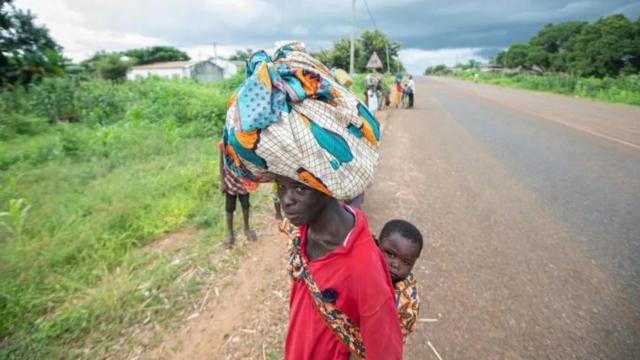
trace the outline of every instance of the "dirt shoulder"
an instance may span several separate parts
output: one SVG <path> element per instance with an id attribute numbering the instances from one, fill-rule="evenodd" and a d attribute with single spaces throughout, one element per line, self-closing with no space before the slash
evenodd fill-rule
<path id="1" fill-rule="evenodd" d="M 232 250 L 219 249 L 220 253 L 212 256 L 211 263 L 219 266 L 216 276 L 211 277 L 203 287 L 201 302 L 193 307 L 191 314 L 160 334 L 160 345 L 150 347 L 139 354 L 132 355 L 144 359 L 216 359 L 281 358 L 287 313 L 288 280 L 285 272 L 286 260 L 286 240 L 278 231 L 275 224 L 268 215 L 256 214 L 254 222 L 258 225 L 259 242 L 250 243 L 241 238 L 236 249 Z"/>

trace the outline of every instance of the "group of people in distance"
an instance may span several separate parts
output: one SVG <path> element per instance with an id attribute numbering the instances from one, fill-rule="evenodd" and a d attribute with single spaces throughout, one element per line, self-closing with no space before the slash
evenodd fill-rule
<path id="1" fill-rule="evenodd" d="M 372 112 L 337 80 L 333 72 L 308 54 L 300 42 L 278 44 L 273 51 L 257 51 L 247 62 L 247 78 L 230 99 L 220 150 L 222 180 L 229 230 L 225 245 L 231 248 L 235 240 L 232 229 L 236 198 L 240 200 L 244 217 L 244 232 L 249 241 L 257 238 L 249 226 L 249 192 L 256 183 L 273 182 L 276 216 L 285 215 L 280 227 L 289 240 L 288 274 L 291 279 L 289 319 L 285 348 L 285 359 L 402 359 L 404 337 L 416 331 L 419 306 L 417 286 L 412 270 L 423 248 L 423 238 L 419 230 L 408 221 L 396 219 L 386 223 L 377 237 L 372 236 L 365 213 L 356 206 L 346 204 L 360 195 L 371 185 L 378 158 L 380 127 Z"/>
<path id="2" fill-rule="evenodd" d="M 364 80 L 365 88 L 365 102 L 370 110 L 374 113 L 379 110 L 383 110 L 390 107 L 397 109 L 401 107 L 408 108 L 413 108 L 415 91 L 415 82 L 410 74 L 404 76 L 400 73 L 395 76 L 394 83 L 389 89 L 383 86 L 382 75 L 376 72 L 367 75 Z"/>

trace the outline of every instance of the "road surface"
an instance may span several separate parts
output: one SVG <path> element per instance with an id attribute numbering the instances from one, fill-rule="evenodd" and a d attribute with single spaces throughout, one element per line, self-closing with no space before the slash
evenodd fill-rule
<path id="1" fill-rule="evenodd" d="M 440 78 L 422 78 L 417 80 L 416 109 L 394 111 L 386 122 L 381 148 L 381 161 L 374 187 L 368 192 L 364 207 L 376 232 L 388 218 L 405 218 L 419 225 L 427 242 L 415 271 L 420 282 L 423 305 L 419 333 L 413 335 L 406 347 L 406 359 L 436 359 L 435 350 L 444 359 L 640 359 L 640 108 L 599 103 L 564 96 L 529 92 Z"/>

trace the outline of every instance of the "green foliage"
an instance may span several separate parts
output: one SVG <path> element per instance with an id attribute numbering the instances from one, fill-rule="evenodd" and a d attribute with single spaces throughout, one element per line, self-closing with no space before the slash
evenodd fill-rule
<path id="1" fill-rule="evenodd" d="M 247 61 L 253 53 L 253 49 L 248 48 L 244 50 L 237 50 L 234 54 L 229 57 L 229 60 L 234 61 Z"/>
<path id="2" fill-rule="evenodd" d="M 13 134 L 24 134 L 35 131 L 43 119 L 52 122 L 82 122 L 94 125 L 105 125 L 123 120 L 150 121 L 160 121 L 169 120 L 185 126 L 182 131 L 193 128 L 193 131 L 200 131 L 211 137 L 220 130 L 226 109 L 225 97 L 233 91 L 242 81 L 242 77 L 238 75 L 230 79 L 214 84 L 197 84 L 188 80 L 167 80 L 152 78 L 120 83 L 115 83 L 98 79 L 86 81 L 71 77 L 47 78 L 38 85 L 9 91 L 0 92 L 0 134 L 0 138 L 9 138 Z"/>
<path id="3" fill-rule="evenodd" d="M 451 72 L 446 65 L 442 64 L 434 66 L 430 67 L 428 67 L 425 71 L 425 75 L 447 75 L 451 73 Z"/>
<path id="4" fill-rule="evenodd" d="M 366 65 L 369 59 L 374 52 L 378 54 L 383 65 L 382 71 L 387 72 L 387 48 L 385 44 L 388 44 L 388 48 L 391 72 L 398 70 L 399 66 L 398 53 L 403 46 L 398 42 L 390 41 L 385 34 L 378 30 L 374 30 L 372 31 L 366 31 L 361 34 L 360 40 L 362 48 L 362 51 L 356 62 L 357 70 L 359 72 L 366 72 Z"/>
<path id="5" fill-rule="evenodd" d="M 90 58 L 82 62 L 83 67 L 91 74 L 106 80 L 119 81 L 124 80 L 128 71 L 132 66 L 157 62 L 190 60 L 189 56 L 184 52 L 176 48 L 165 46 L 156 46 L 152 47 L 128 50 L 121 52 L 112 52 L 98 51 Z"/>
<path id="6" fill-rule="evenodd" d="M 184 52 L 171 46 L 155 46 L 151 47 L 126 50 L 119 54 L 132 58 L 135 65 L 147 64 L 156 62 L 177 61 L 183 61 L 190 60 L 190 57 Z"/>
<path id="7" fill-rule="evenodd" d="M 111 54 L 100 58 L 96 63 L 95 66 L 97 74 L 103 79 L 116 81 L 125 79 L 128 70 L 131 66 L 130 62 L 122 59 L 119 55 L 115 54 Z"/>
<path id="8" fill-rule="evenodd" d="M 349 72 L 350 66 L 350 49 L 351 43 L 349 38 L 343 38 L 333 42 L 332 50 L 324 50 L 315 54 L 322 63 L 329 67 L 334 67 L 343 69 Z M 362 49 L 362 45 L 360 41 L 356 41 L 354 48 L 355 59 L 361 58 Z"/>
<path id="9" fill-rule="evenodd" d="M 504 56 L 504 65 L 509 68 L 513 68 L 522 67 L 530 69 L 534 66 L 545 67 L 548 65 L 548 54 L 540 47 L 527 44 L 516 44 L 511 46 Z"/>
<path id="10" fill-rule="evenodd" d="M 498 54 L 492 61 L 495 64 L 511 68 L 523 67 L 530 68 L 537 66 L 545 70 L 556 72 L 567 72 L 581 76 L 609 77 L 621 74 L 632 74 L 640 72 L 640 18 L 633 23 L 623 15 L 618 14 L 604 17 L 593 23 L 581 22 L 568 22 L 557 24 L 548 24 L 542 29 L 526 44 L 514 44 L 507 50 Z"/>
<path id="11" fill-rule="evenodd" d="M 366 74 L 358 74 L 353 77 L 353 85 L 351 90 L 360 100 L 365 101 L 365 82 Z M 391 75 L 386 75 L 382 77 L 381 86 L 383 93 L 387 93 L 387 94 L 391 91 L 391 87 L 394 86 L 395 77 Z"/>
<path id="12" fill-rule="evenodd" d="M 581 32 L 572 39 L 573 50 L 568 56 L 570 68 L 576 74 L 582 76 L 594 76 L 599 77 L 619 75 L 623 68 L 634 69 L 637 73 L 640 69 L 640 29 L 623 15 L 613 15 L 598 20 L 593 24 L 584 27 Z"/>
<path id="13" fill-rule="evenodd" d="M 108 53 L 103 51 L 99 51 L 90 58 L 82 62 L 82 65 L 87 69 L 90 74 L 103 79 L 114 81 L 120 81 L 126 79 L 127 72 L 136 60 L 133 58 L 130 59 L 119 53 Z"/>
<path id="14" fill-rule="evenodd" d="M 334 63 L 332 52 L 329 50 L 323 49 L 319 51 L 314 53 L 311 53 L 312 56 L 322 63 L 326 65 L 329 64 L 333 64 L 333 61 Z M 337 67 L 347 71 L 349 70 L 348 65 L 346 69 L 342 66 L 335 66 Z M 334 49 L 335 47 L 335 42 L 334 44 Z"/>
<path id="15" fill-rule="evenodd" d="M 541 76 L 524 74 L 512 75 L 489 73 L 479 73 L 475 71 L 466 71 L 453 74 L 456 76 L 471 81 L 477 73 L 480 82 L 524 89 L 557 93 L 612 102 L 634 105 L 640 105 L 640 75 L 619 76 L 615 78 L 609 77 L 601 78 L 591 77 L 585 78 L 567 74 L 545 74 Z"/>
<path id="16" fill-rule="evenodd" d="M 574 51 L 572 40 L 575 36 L 579 34 L 588 23 L 579 21 L 573 21 L 557 24 L 548 24 L 533 37 L 529 42 L 533 49 L 534 47 L 537 53 L 529 58 L 529 62 L 555 72 L 566 72 L 568 68 L 568 55 Z"/>
<path id="17" fill-rule="evenodd" d="M 217 240 L 192 245 L 194 258 L 205 257 L 217 243 L 221 228 L 219 220 L 223 218 L 222 197 L 216 189 L 219 185 L 215 144 L 224 120 L 226 100 L 241 79 L 236 78 L 211 85 L 182 80 L 150 79 L 121 83 L 100 80 L 84 81 L 68 78 L 52 78 L 33 86 L 0 93 L 0 222 L 0 330 L 0 358 L 102 358 L 92 352 L 102 348 L 107 351 L 109 342 L 121 336 L 121 329 L 150 319 L 161 320 L 188 304 L 184 297 L 192 296 L 198 284 L 175 282 L 188 263 L 167 255 L 155 255 L 142 247 L 160 235 L 183 225 L 197 223 L 210 228 L 209 235 Z M 77 122 L 59 122 L 60 114 L 75 114 Z"/>
<path id="18" fill-rule="evenodd" d="M 474 59 L 470 59 L 467 63 L 460 63 L 456 65 L 456 68 L 464 70 L 475 69 L 479 68 L 480 64 L 480 62 Z M 437 65 L 440 66 L 440 67 L 445 65 Z"/>
<path id="19" fill-rule="evenodd" d="M 360 73 L 367 72 L 366 65 L 371 55 L 375 50 L 383 64 L 383 71 L 387 71 L 387 60 L 385 43 L 388 43 L 391 72 L 402 72 L 404 69 L 398 58 L 398 53 L 402 46 L 399 42 L 390 41 L 386 35 L 378 30 L 362 32 L 360 39 L 357 39 L 354 45 L 355 67 L 354 71 Z M 334 42 L 331 50 L 322 50 L 312 55 L 329 67 L 336 67 L 349 71 L 350 67 L 350 52 L 351 42 L 349 38 L 343 38 Z"/>
<path id="20" fill-rule="evenodd" d="M 23 198 L 19 199 L 10 199 L 8 205 L 8 211 L 4 212 L 0 212 L 0 220 L 3 220 L 2 225 L 14 236 L 16 241 L 21 241 L 22 237 L 22 231 L 27 214 L 31 207 Z"/>
<path id="21" fill-rule="evenodd" d="M 10 1 L 2 0 L 0 4 L 0 87 L 6 87 L 7 85 L 18 84 L 26 85 L 47 75 L 63 73 L 65 60 L 61 54 L 62 48 L 50 37 L 47 27 L 39 26 L 34 23 L 35 17 L 30 11 L 25 11 L 15 8 Z"/>

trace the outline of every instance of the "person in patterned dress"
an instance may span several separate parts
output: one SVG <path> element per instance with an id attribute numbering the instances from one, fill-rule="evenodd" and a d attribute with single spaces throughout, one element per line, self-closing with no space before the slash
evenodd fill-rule
<path id="1" fill-rule="evenodd" d="M 257 241 L 257 236 L 255 231 L 251 229 L 249 224 L 250 208 L 250 198 L 249 191 L 254 189 L 257 185 L 239 177 L 229 170 L 224 161 L 224 149 L 223 144 L 221 141 L 218 146 L 220 153 L 220 163 L 221 191 L 225 196 L 225 205 L 227 224 L 227 235 L 222 245 L 227 248 L 232 248 L 235 243 L 235 238 L 233 226 L 234 214 L 238 199 L 241 205 L 243 216 L 243 227 L 246 238 L 250 241 Z"/>

